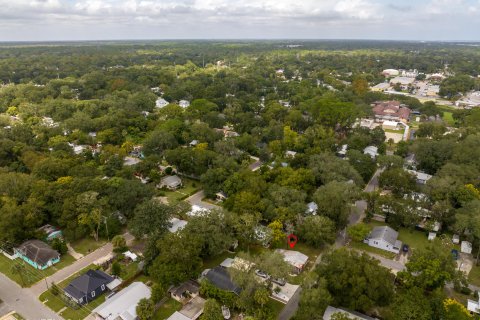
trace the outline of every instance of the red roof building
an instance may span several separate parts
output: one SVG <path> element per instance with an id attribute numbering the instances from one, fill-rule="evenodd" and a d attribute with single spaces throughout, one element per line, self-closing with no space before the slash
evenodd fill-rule
<path id="1" fill-rule="evenodd" d="M 381 122 L 389 120 L 390 121 L 400 121 L 406 123 L 408 121 L 411 111 L 407 106 L 401 105 L 399 101 L 379 101 L 372 104 L 376 120 Z"/>

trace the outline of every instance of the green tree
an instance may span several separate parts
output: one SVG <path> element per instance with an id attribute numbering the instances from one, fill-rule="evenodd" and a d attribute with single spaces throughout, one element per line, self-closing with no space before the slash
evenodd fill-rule
<path id="1" fill-rule="evenodd" d="M 439 241 L 435 241 L 424 249 L 419 249 L 415 250 L 412 256 L 406 265 L 406 270 L 398 273 L 398 276 L 407 288 L 416 287 L 426 290 L 433 290 L 437 288 L 443 288 L 446 283 L 450 281 L 455 281 L 459 280 L 460 275 L 456 270 L 456 262 L 451 257 L 450 249 L 445 247 Z"/>
<path id="2" fill-rule="evenodd" d="M 220 305 L 218 303 L 215 299 L 207 299 L 205 303 L 203 313 L 200 318 L 202 320 L 223 320 L 223 317 Z"/>
<path id="3" fill-rule="evenodd" d="M 316 271 L 318 275 L 324 277 L 327 283 L 326 287 L 332 296 L 335 304 L 341 305 L 353 310 L 358 310 L 364 312 L 375 306 L 385 306 L 389 304 L 393 296 L 393 276 L 389 270 L 379 265 L 379 262 L 365 254 L 361 255 L 355 252 L 343 248 L 331 252 L 324 255 L 321 263 L 317 266 Z"/>
<path id="4" fill-rule="evenodd" d="M 141 320 L 148 320 L 152 318 L 154 314 L 155 309 L 154 308 L 154 304 L 151 299 L 143 298 L 138 303 L 136 307 L 136 311 L 138 319 Z"/>
<path id="5" fill-rule="evenodd" d="M 347 233 L 352 240 L 355 241 L 360 242 L 364 240 L 367 237 L 371 230 L 371 228 L 367 225 L 363 223 L 359 223 L 348 227 L 347 229 Z"/>
<path id="6" fill-rule="evenodd" d="M 112 245 L 113 245 L 114 251 L 119 252 L 124 252 L 127 247 L 126 241 L 124 237 L 121 235 L 117 235 L 113 237 L 111 241 Z"/>
<path id="7" fill-rule="evenodd" d="M 433 318 L 430 302 L 425 296 L 423 292 L 420 288 L 413 287 L 413 288 L 401 291 L 396 295 L 394 300 L 392 304 L 392 315 L 391 320 L 429 320 Z"/>
<path id="8" fill-rule="evenodd" d="M 346 226 L 351 209 L 352 203 L 357 199 L 359 194 L 358 190 L 354 184 L 343 182 L 332 181 L 317 189 L 313 196 L 313 200 L 318 206 L 317 212 L 319 215 L 323 215 L 335 222 L 337 229 L 341 229 Z"/>
<path id="9" fill-rule="evenodd" d="M 169 220 L 173 212 L 172 207 L 166 205 L 155 199 L 151 199 L 139 204 L 135 209 L 133 218 L 130 223 L 129 228 L 130 232 L 137 238 L 141 240 L 144 236 L 155 237 L 165 233 L 169 226 Z"/>
<path id="10" fill-rule="evenodd" d="M 317 247 L 321 247 L 327 244 L 334 243 L 336 236 L 336 232 L 335 223 L 327 217 L 323 216 L 309 216 L 305 218 L 302 224 L 297 227 L 300 238 L 310 245 Z"/>
<path id="11" fill-rule="evenodd" d="M 384 171 L 380 174 L 379 179 L 379 184 L 382 188 L 391 190 L 393 194 L 399 197 L 403 197 L 404 195 L 416 190 L 416 177 L 403 169 L 404 168 L 392 168 Z"/>

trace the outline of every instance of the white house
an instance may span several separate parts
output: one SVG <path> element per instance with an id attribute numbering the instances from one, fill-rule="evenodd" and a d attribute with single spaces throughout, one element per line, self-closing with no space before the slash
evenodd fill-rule
<path id="1" fill-rule="evenodd" d="M 363 242 L 370 246 L 398 254 L 402 246 L 402 241 L 397 240 L 398 236 L 398 232 L 391 228 L 387 226 L 378 226 L 373 229 L 369 235 Z"/>
<path id="2" fill-rule="evenodd" d="M 398 127 L 399 123 L 400 122 L 387 120 L 382 123 L 382 127 L 383 129 L 392 130 L 397 130 L 399 129 Z"/>
<path id="3" fill-rule="evenodd" d="M 286 262 L 293 266 L 296 273 L 300 273 L 304 268 L 308 260 L 308 256 L 300 252 L 292 250 L 276 249 L 275 252 L 280 253 L 283 257 L 285 262 Z"/>
<path id="4" fill-rule="evenodd" d="M 174 218 L 174 217 L 170 219 L 169 222 L 171 225 L 168 229 L 171 233 L 174 233 L 178 231 L 183 229 L 188 223 L 187 221 L 176 218 Z"/>
<path id="5" fill-rule="evenodd" d="M 375 146 L 367 146 L 363 151 L 363 153 L 368 155 L 373 159 L 375 159 L 378 155 L 378 148 Z"/>
<path id="6" fill-rule="evenodd" d="M 476 301 L 468 299 L 467 302 L 467 310 L 473 313 L 480 314 L 480 299 L 479 297 Z"/>
<path id="7" fill-rule="evenodd" d="M 180 100 L 178 104 L 180 107 L 185 108 L 189 107 L 190 106 L 190 102 L 186 100 Z"/>
<path id="8" fill-rule="evenodd" d="M 296 156 L 297 152 L 289 150 L 288 149 L 285 153 L 285 157 L 288 158 L 294 158 Z"/>
<path id="9" fill-rule="evenodd" d="M 317 214 L 318 206 L 315 202 L 311 201 L 313 202 L 311 202 L 307 204 L 307 208 L 305 212 L 308 215 L 315 215 Z"/>
<path id="10" fill-rule="evenodd" d="M 169 103 L 168 101 L 163 98 L 158 98 L 156 101 L 156 108 L 162 108 L 168 105 Z"/>
<path id="11" fill-rule="evenodd" d="M 151 289 L 142 282 L 133 282 L 129 286 L 117 293 L 112 297 L 108 299 L 102 304 L 93 310 L 92 312 L 97 320 L 115 319 L 118 320 L 131 320 L 137 318 L 136 307 L 140 300 L 144 298 L 148 299 L 151 295 Z"/>
<path id="12" fill-rule="evenodd" d="M 334 314 L 340 314 L 344 315 L 348 317 L 348 319 L 355 320 L 374 320 L 376 319 L 353 311 L 349 311 L 345 309 L 341 308 L 337 308 L 330 306 L 328 306 L 324 313 L 323 318 L 323 320 L 331 320 Z"/>
<path id="13" fill-rule="evenodd" d="M 421 172 L 413 170 L 406 170 L 410 173 L 413 174 L 416 178 L 417 183 L 420 184 L 426 184 L 427 181 L 432 178 L 432 175 L 430 175 L 426 173 Z"/>
<path id="14" fill-rule="evenodd" d="M 471 243 L 467 241 L 462 241 L 461 244 L 461 252 L 464 253 L 471 254 L 472 250 L 472 243 Z"/>

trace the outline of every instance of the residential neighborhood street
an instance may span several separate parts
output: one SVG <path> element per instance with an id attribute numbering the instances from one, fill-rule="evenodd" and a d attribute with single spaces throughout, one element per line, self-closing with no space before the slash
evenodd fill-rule
<path id="1" fill-rule="evenodd" d="M 102 247 L 76 261 L 72 264 L 60 270 L 54 274 L 45 279 L 50 287 L 52 282 L 57 283 L 62 281 L 93 263 L 97 260 L 108 255 L 113 252 L 113 245 L 109 242 Z M 37 297 L 43 292 L 47 290 L 47 286 L 45 280 L 42 280 L 26 290 L 30 291 L 33 296 Z M 122 235 L 124 236 L 128 244 L 135 238 L 128 233 L 126 233 Z"/>
<path id="2" fill-rule="evenodd" d="M 201 190 L 186 199 L 184 200 L 187 202 L 191 205 L 196 205 L 203 208 L 210 209 L 217 209 L 221 207 L 201 200 L 205 198 L 205 195 L 203 190 Z"/>
<path id="3" fill-rule="evenodd" d="M 21 315 L 26 319 L 30 320 L 53 319 L 64 319 L 58 315 L 40 302 L 35 294 L 30 289 L 22 288 L 17 284 L 1 273 L 0 274 L 0 296 L 4 303 L 0 307 L 1 315 L 10 311 L 15 311 Z M 42 281 L 43 285 L 44 281 Z"/>

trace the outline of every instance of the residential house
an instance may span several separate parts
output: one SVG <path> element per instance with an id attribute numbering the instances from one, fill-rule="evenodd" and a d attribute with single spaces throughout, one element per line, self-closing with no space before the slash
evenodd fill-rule
<path id="1" fill-rule="evenodd" d="M 45 234 L 46 236 L 45 240 L 50 241 L 56 238 L 63 238 L 62 231 L 55 227 L 48 224 L 47 224 L 37 229 L 37 230 Z"/>
<path id="2" fill-rule="evenodd" d="M 297 153 L 297 152 L 289 150 L 288 149 L 285 153 L 285 157 L 288 158 L 295 158 L 295 157 Z"/>
<path id="3" fill-rule="evenodd" d="M 96 270 L 90 269 L 85 273 L 79 276 L 72 280 L 64 290 L 65 295 L 74 301 L 79 304 L 86 304 L 91 301 L 97 298 L 107 290 L 107 285 L 113 281 L 115 281 L 113 277 L 100 270 Z"/>
<path id="4" fill-rule="evenodd" d="M 220 191 L 216 193 L 216 200 L 221 202 L 222 201 L 226 200 L 228 197 L 226 193 L 222 191 Z"/>
<path id="5" fill-rule="evenodd" d="M 154 107 L 158 108 L 162 108 L 168 105 L 169 103 L 168 101 L 162 98 L 158 98 L 156 101 L 156 106 Z"/>
<path id="6" fill-rule="evenodd" d="M 311 201 L 313 202 L 311 202 L 307 204 L 307 208 L 305 212 L 305 214 L 310 215 L 315 215 L 317 214 L 318 206 L 315 202 Z"/>
<path id="7" fill-rule="evenodd" d="M 407 106 L 401 105 L 399 101 L 377 101 L 372 104 L 373 110 L 374 115 L 377 122 L 382 122 L 388 120 L 407 123 L 408 122 L 411 111 Z"/>
<path id="8" fill-rule="evenodd" d="M 375 227 L 364 241 L 364 242 L 370 246 L 398 254 L 402 246 L 402 241 L 397 240 L 398 236 L 398 232 L 391 228 L 387 226 L 379 226 Z"/>
<path id="9" fill-rule="evenodd" d="M 190 320 L 195 320 L 199 318 L 202 314 L 204 309 L 204 307 L 206 300 L 200 297 L 201 296 L 196 296 L 186 303 L 178 313 L 179 313 L 185 317 Z"/>
<path id="10" fill-rule="evenodd" d="M 426 184 L 426 182 L 432 178 L 432 175 L 430 175 L 426 173 L 413 170 L 407 170 L 407 171 L 415 176 L 417 184 L 421 184 L 422 185 Z"/>
<path id="11" fill-rule="evenodd" d="M 138 259 L 138 255 L 128 250 L 129 251 L 127 251 L 123 253 L 124 257 L 132 261 L 132 262 L 136 262 Z"/>
<path id="12" fill-rule="evenodd" d="M 168 318 L 166 319 L 169 320 L 192 320 L 178 311 L 176 311 Z"/>
<path id="13" fill-rule="evenodd" d="M 339 313 L 348 317 L 349 319 L 354 320 L 376 320 L 376 319 L 359 313 L 357 312 L 351 311 L 341 308 L 337 308 L 330 306 L 328 306 L 324 313 L 323 318 L 323 320 L 329 320 L 333 319 L 333 315 Z"/>
<path id="14" fill-rule="evenodd" d="M 141 159 L 135 157 L 127 156 L 124 159 L 124 165 L 127 166 L 132 166 L 137 164 L 141 162 Z"/>
<path id="15" fill-rule="evenodd" d="M 480 314 L 480 297 L 479 298 L 476 300 L 472 300 L 468 299 L 467 302 L 467 310 L 471 312 L 471 313 Z M 480 295 L 479 293 L 479 297 Z"/>
<path id="16" fill-rule="evenodd" d="M 180 100 L 178 104 L 180 107 L 184 108 L 188 108 L 190 106 L 190 102 L 186 100 Z"/>
<path id="17" fill-rule="evenodd" d="M 14 248 L 14 253 L 19 257 L 35 268 L 37 269 L 44 270 L 60 261 L 60 253 L 52 248 L 47 244 L 39 240 L 28 240 L 21 245 L 17 248 Z"/>
<path id="18" fill-rule="evenodd" d="M 342 145 L 341 149 L 338 151 L 337 152 L 338 157 L 343 158 L 345 158 L 347 153 L 348 147 L 348 146 L 349 145 L 346 144 Z"/>
<path id="19" fill-rule="evenodd" d="M 378 148 L 375 146 L 367 146 L 363 151 L 363 153 L 368 155 L 373 159 L 375 159 L 378 155 Z"/>
<path id="20" fill-rule="evenodd" d="M 151 289 L 142 282 L 133 282 L 133 283 L 105 301 L 105 302 L 93 310 L 92 312 L 96 320 L 132 320 L 137 319 L 136 307 L 141 299 L 149 299 L 151 296 Z"/>
<path id="21" fill-rule="evenodd" d="M 472 243 L 467 241 L 462 241 L 461 244 L 461 251 L 462 253 L 471 254 L 472 252 Z"/>
<path id="22" fill-rule="evenodd" d="M 218 265 L 216 268 L 210 269 L 205 270 L 202 274 L 203 277 L 208 280 L 211 284 L 220 289 L 226 291 L 234 293 L 237 295 L 241 292 L 241 288 L 234 283 L 231 278 L 229 274 L 225 268 Z"/>
<path id="23" fill-rule="evenodd" d="M 168 229 L 171 233 L 174 233 L 178 231 L 183 229 L 188 223 L 187 221 L 183 220 L 174 217 L 169 220 L 170 226 Z"/>
<path id="24" fill-rule="evenodd" d="M 161 179 L 160 184 L 156 186 L 158 187 L 156 188 L 166 188 L 170 190 L 176 190 L 182 186 L 182 182 L 181 178 L 176 175 L 171 175 L 173 176 L 167 176 Z"/>
<path id="25" fill-rule="evenodd" d="M 296 273 L 300 273 L 304 268 L 308 260 L 308 256 L 298 251 L 291 250 L 277 249 L 275 251 L 283 256 L 285 262 L 289 263 L 294 268 L 294 272 Z"/>
<path id="26" fill-rule="evenodd" d="M 199 293 L 200 285 L 197 281 L 193 280 L 189 280 L 184 282 L 178 286 L 170 288 L 168 291 L 173 299 L 178 300 L 176 301 L 182 302 L 188 299 L 196 297 Z"/>

